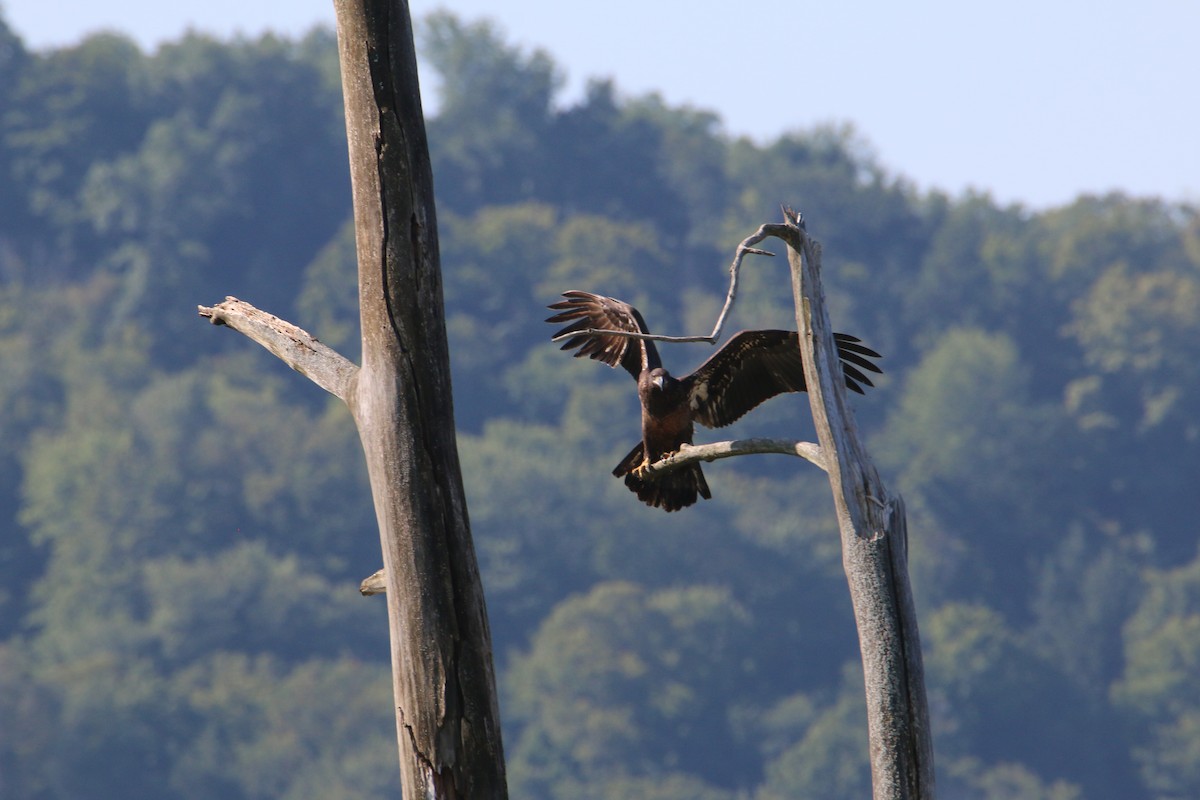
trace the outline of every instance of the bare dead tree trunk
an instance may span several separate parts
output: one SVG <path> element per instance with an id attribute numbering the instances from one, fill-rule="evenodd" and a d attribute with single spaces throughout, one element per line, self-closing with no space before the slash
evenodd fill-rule
<path id="1" fill-rule="evenodd" d="M 907 568 L 907 531 L 903 498 L 888 493 L 864 448 L 842 386 L 842 377 L 820 281 L 820 245 L 809 237 L 799 216 L 787 209 L 783 226 L 772 226 L 772 233 L 787 242 L 801 348 L 804 352 L 805 377 L 820 448 L 830 482 L 842 540 L 843 558 L 857 626 L 865 680 L 874 800 L 933 800 L 935 793 L 933 754 L 918 628 Z"/>
<path id="2" fill-rule="evenodd" d="M 363 356 L 360 369 L 298 328 L 232 298 L 199 313 L 249 335 L 347 404 L 357 425 L 365 454 L 381 538 L 391 641 L 391 656 L 403 796 L 407 798 L 504 798 L 507 794 L 488 622 L 468 518 L 456 446 L 432 182 L 408 5 L 401 0 L 335 0 L 355 214 Z"/>
<path id="3" fill-rule="evenodd" d="M 404 796 L 409 798 L 504 797 L 506 792 L 489 629 L 467 513 L 456 446 L 432 179 L 419 88 L 409 6 L 402 0 L 335 0 L 355 213 L 363 345 L 363 367 L 347 401 L 355 417 L 366 455 L 381 536 L 391 631 L 394 683 Z"/>

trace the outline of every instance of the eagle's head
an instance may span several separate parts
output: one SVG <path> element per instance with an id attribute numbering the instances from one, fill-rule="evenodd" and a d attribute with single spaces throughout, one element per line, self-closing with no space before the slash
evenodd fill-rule
<path id="1" fill-rule="evenodd" d="M 649 376 L 649 382 L 653 388 L 661 392 L 666 391 L 674 385 L 677 381 L 664 369 L 660 367 L 650 371 Z"/>
<path id="2" fill-rule="evenodd" d="M 669 413 L 675 409 L 681 399 L 682 383 L 673 377 L 664 368 L 658 367 L 641 374 L 639 378 L 639 386 L 638 391 L 644 410 L 655 416 Z"/>

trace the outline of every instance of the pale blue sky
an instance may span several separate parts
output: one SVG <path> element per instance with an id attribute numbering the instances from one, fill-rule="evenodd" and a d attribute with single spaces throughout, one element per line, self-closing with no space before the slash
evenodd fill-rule
<path id="1" fill-rule="evenodd" d="M 938 187 L 957 194 L 969 186 L 1038 208 L 1067 202 L 1080 193 L 1116 189 L 1200 203 L 1200 3 L 1195 0 L 1142 0 L 1138 2 L 1031 0 L 985 3 L 939 0 L 898 2 L 812 2 L 808 0 L 610 0 L 583 4 L 556 0 L 412 0 L 414 16 L 445 7 L 468 19 L 496 19 L 510 42 L 547 50 L 568 74 L 568 99 L 591 77 L 611 77 L 626 95 L 657 91 L 671 104 L 687 104 L 719 112 L 728 132 L 765 139 L 822 122 L 852 121 L 888 169 L 925 188 Z M 148 48 L 191 27 L 224 35 L 272 30 L 292 34 L 334 19 L 331 0 L 208 0 L 184 5 L 151 0 L 0 0 L 10 25 L 35 49 L 70 43 L 101 27 L 126 32 Z"/>

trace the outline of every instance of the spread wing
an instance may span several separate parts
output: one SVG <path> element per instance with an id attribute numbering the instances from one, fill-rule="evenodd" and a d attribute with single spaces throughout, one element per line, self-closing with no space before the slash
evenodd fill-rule
<path id="1" fill-rule="evenodd" d="M 641 315 L 634 307 L 616 299 L 577 290 L 562 293 L 566 300 L 551 304 L 549 308 L 560 312 L 545 321 L 556 324 L 571 322 L 553 337 L 555 341 L 568 336 L 561 350 L 577 349 L 575 357 L 587 356 L 613 367 L 621 366 L 637 379 L 642 371 L 662 366 L 653 341 L 620 336 L 582 333 L 589 329 L 615 330 L 650 333 Z"/>
<path id="2" fill-rule="evenodd" d="M 689 382 L 690 401 L 694 419 L 709 428 L 721 427 L 732 423 L 763 402 L 781 393 L 805 391 L 806 387 L 797 333 L 779 330 L 740 331 L 685 380 Z M 861 344 L 860 339 L 846 334 L 834 334 L 847 387 L 861 394 L 864 386 L 874 386 L 861 370 L 879 373 L 881 369 L 869 359 L 881 357 L 875 351 Z"/>

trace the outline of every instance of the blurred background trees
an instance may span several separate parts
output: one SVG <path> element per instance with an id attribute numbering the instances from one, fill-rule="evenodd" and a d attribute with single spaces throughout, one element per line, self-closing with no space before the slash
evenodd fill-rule
<path id="1" fill-rule="evenodd" d="M 513 796 L 535 798 L 846 798 L 868 786 L 861 676 L 825 483 L 800 461 L 766 458 L 723 461 L 708 474 L 716 499 L 672 516 L 639 505 L 608 471 L 638 437 L 633 389 L 625 375 L 571 360 L 549 345 L 544 306 L 565 289 L 584 288 L 627 298 L 663 333 L 709 330 L 733 246 L 786 202 L 802 210 L 825 247 L 826 287 L 838 325 L 885 353 L 886 377 L 856 407 L 886 475 L 906 496 L 943 795 L 959 799 L 1177 798 L 1200 794 L 1200 593 L 1195 478 L 1200 472 L 1200 216 L 1194 206 L 1113 194 L 1043 211 L 918 191 L 879 162 L 851 127 L 828 126 L 760 142 L 726 137 L 716 116 L 597 82 L 572 106 L 560 102 L 558 66 L 503 40 L 491 26 L 439 14 L 418 22 L 423 54 L 442 102 L 430 121 L 462 459 L 495 640 Z M 357 580 L 379 568 L 373 516 L 349 416 L 278 363 L 200 325 L 194 306 L 236 293 L 352 352 L 357 334 L 345 146 L 333 34 L 221 42 L 194 34 L 148 55 L 119 35 L 98 35 L 65 49 L 31 53 L 0 20 L 0 721 L 0 794 L 6 797 L 307 798 L 386 790 L 395 783 L 383 605 L 357 596 Z M 791 326 L 786 266 L 759 259 L 748 273 L 733 327 Z M 804 406 L 782 398 L 739 424 L 732 435 L 808 436 Z M 710 354 L 694 344 L 664 352 L 682 370 Z"/>

